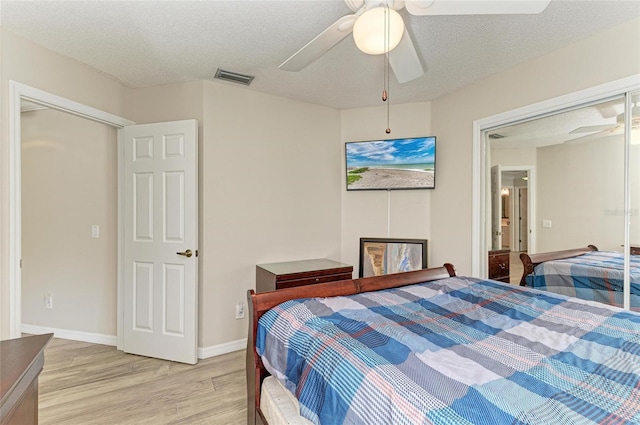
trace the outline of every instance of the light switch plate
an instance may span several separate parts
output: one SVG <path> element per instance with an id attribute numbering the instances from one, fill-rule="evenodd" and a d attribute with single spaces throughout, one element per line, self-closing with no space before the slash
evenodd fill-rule
<path id="1" fill-rule="evenodd" d="M 94 238 L 99 238 L 99 225 L 92 225 L 91 230 L 91 237 Z"/>

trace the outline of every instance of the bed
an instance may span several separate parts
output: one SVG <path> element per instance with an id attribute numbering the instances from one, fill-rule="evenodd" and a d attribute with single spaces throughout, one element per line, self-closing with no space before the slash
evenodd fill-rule
<path id="1" fill-rule="evenodd" d="M 248 424 L 306 423 L 339 424 L 480 424 L 640 423 L 640 315 L 610 306 L 489 280 L 457 276 L 451 264 L 442 267 L 398 274 L 342 281 L 256 294 L 251 289 L 248 293 L 251 322 L 249 327 L 247 365 Z M 303 417 L 280 421 L 265 417 L 262 393 L 265 380 L 295 394 L 293 411 L 299 410 Z"/>
<path id="2" fill-rule="evenodd" d="M 601 302 L 623 308 L 624 253 L 612 251 L 599 251 L 593 244 L 584 248 L 535 254 L 521 253 L 520 258 L 523 264 L 523 275 L 519 285 L 584 299 Z M 640 256 L 630 255 L 631 309 L 640 312 Z"/>

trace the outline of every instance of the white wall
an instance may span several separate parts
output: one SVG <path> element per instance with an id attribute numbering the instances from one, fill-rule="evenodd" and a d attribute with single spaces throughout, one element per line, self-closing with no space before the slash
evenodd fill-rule
<path id="1" fill-rule="evenodd" d="M 630 189 L 631 197 L 630 204 L 631 209 L 630 214 L 630 244 L 640 246 L 640 129 L 634 130 L 636 143 L 632 143 L 630 150 Z M 619 214 L 619 212 L 615 212 L 614 214 Z"/>
<path id="2" fill-rule="evenodd" d="M 524 166 L 529 165 L 536 166 L 537 155 L 536 148 L 522 148 L 520 149 L 491 149 L 490 154 L 490 165 L 491 167 L 499 164 L 503 166 Z"/>
<path id="3" fill-rule="evenodd" d="M 448 261 L 456 265 L 459 274 L 471 274 L 472 210 L 479 207 L 472 204 L 472 126 L 474 121 L 517 108 L 640 73 L 640 19 L 636 18 L 611 29 L 544 56 L 491 76 L 433 101 L 432 106 L 432 131 L 438 138 L 438 181 L 436 190 L 432 193 L 431 226 L 431 237 L 435 246 L 431 251 L 433 265 Z"/>
<path id="4" fill-rule="evenodd" d="M 202 344 L 208 346 L 246 337 L 248 320 L 234 320 L 235 303 L 246 299 L 246 290 L 255 287 L 255 264 L 315 258 L 340 259 L 340 166 L 341 150 L 335 145 L 339 137 L 340 115 L 337 110 L 256 92 L 229 83 L 204 82 L 204 143 L 202 179 L 203 183 L 202 271 L 201 318 L 204 329 Z"/>
<path id="5" fill-rule="evenodd" d="M 578 144 L 562 144 L 538 149 L 537 208 L 537 221 L 534 225 L 536 230 L 538 252 L 575 248 L 593 243 L 601 250 L 620 250 L 624 242 L 624 221 L 622 213 L 624 209 L 624 141 L 622 135 Z M 542 228 L 542 220 L 551 220 L 552 228 Z"/>
<path id="6" fill-rule="evenodd" d="M 340 185 L 342 208 L 342 262 L 354 265 L 354 275 L 357 275 L 359 264 L 359 241 L 361 237 L 428 239 L 428 260 L 430 265 L 431 250 L 439 248 L 431 238 L 431 200 L 433 190 L 360 191 L 346 191 L 344 143 L 354 141 L 375 140 L 404 137 L 432 136 L 431 121 L 431 102 L 393 105 L 390 110 L 391 134 L 386 135 L 386 106 L 341 110 L 341 133 L 339 149 L 341 165 L 340 171 Z M 436 144 L 436 191 L 440 184 L 440 155 L 442 144 L 438 138 Z"/>
<path id="7" fill-rule="evenodd" d="M 116 335 L 117 232 L 117 134 L 113 127 L 51 109 L 22 113 L 22 324 L 95 333 L 103 335 Z M 45 309 L 44 296 L 48 293 L 53 296 L 53 309 Z M 99 238 L 91 238 L 91 227 L 99 224 Z"/>

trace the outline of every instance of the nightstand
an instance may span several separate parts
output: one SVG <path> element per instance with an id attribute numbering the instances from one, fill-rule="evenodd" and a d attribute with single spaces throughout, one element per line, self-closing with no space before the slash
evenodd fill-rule
<path id="1" fill-rule="evenodd" d="M 510 250 L 506 249 L 507 250 L 494 250 L 488 252 L 489 278 L 490 279 L 501 281 L 506 283 L 510 283 L 510 269 L 509 265 L 510 255 Z"/>
<path id="2" fill-rule="evenodd" d="M 256 266 L 256 292 L 263 292 L 286 288 L 348 279 L 352 279 L 353 266 L 326 259 L 312 259 L 308 260 L 294 261 L 280 263 L 260 264 Z"/>

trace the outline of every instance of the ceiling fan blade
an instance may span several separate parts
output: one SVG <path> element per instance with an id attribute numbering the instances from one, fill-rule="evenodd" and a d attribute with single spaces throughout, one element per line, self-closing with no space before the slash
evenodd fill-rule
<path id="1" fill-rule="evenodd" d="M 610 129 L 611 128 L 615 126 L 616 125 L 608 124 L 604 124 L 602 125 L 596 125 L 579 127 L 569 132 L 569 134 L 584 133 L 593 132 L 597 132 Z"/>
<path id="2" fill-rule="evenodd" d="M 413 15 L 471 15 L 494 14 L 534 14 L 541 13 L 548 5 L 551 0 L 511 0 L 507 1 L 503 0 L 406 0 L 405 5 L 408 12 Z"/>
<path id="3" fill-rule="evenodd" d="M 624 134 L 624 125 L 610 125 L 601 131 L 594 132 L 588 135 L 582 136 L 565 141 L 565 144 L 576 144 L 593 141 L 608 137 Z"/>
<path id="4" fill-rule="evenodd" d="M 600 113 L 603 118 L 610 118 L 617 117 L 622 111 L 618 108 L 618 104 L 612 104 L 611 101 L 603 104 L 595 105 L 594 106 Z"/>
<path id="5" fill-rule="evenodd" d="M 599 139 L 605 136 L 606 131 L 602 131 L 604 132 L 598 132 L 566 140 L 564 144 L 568 145 L 572 145 L 584 143 L 594 141 Z"/>
<path id="6" fill-rule="evenodd" d="M 401 84 L 415 79 L 423 75 L 424 71 L 421 63 L 408 32 L 405 27 L 403 36 L 400 42 L 393 50 L 388 53 L 389 63 L 395 74 L 397 81 Z"/>
<path id="7" fill-rule="evenodd" d="M 341 18 L 300 49 L 278 67 L 286 71 L 299 71 L 301 70 L 316 60 L 331 48 L 351 33 L 353 29 L 353 25 L 358 15 L 354 14 L 345 16 Z"/>

